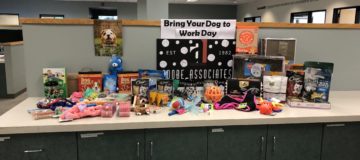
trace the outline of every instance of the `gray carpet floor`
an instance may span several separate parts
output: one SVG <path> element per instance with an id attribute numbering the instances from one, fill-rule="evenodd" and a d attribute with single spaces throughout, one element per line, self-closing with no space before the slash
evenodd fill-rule
<path id="1" fill-rule="evenodd" d="M 1 115 L 15 106 L 24 100 L 28 97 L 26 92 L 13 99 L 0 99 L 0 115 Z"/>

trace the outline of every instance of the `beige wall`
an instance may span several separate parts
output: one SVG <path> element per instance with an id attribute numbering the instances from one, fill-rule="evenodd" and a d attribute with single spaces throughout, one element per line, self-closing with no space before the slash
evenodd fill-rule
<path id="1" fill-rule="evenodd" d="M 257 10 L 258 7 L 271 5 L 283 3 L 288 2 L 295 1 L 297 0 L 258 0 L 258 1 L 251 3 L 240 5 L 238 6 L 237 15 L 238 20 L 242 22 L 245 17 L 262 16 L 262 22 L 290 22 L 290 14 L 293 12 L 298 12 L 316 10 L 320 10 L 327 9 L 326 18 L 326 23 L 332 23 L 333 11 L 334 8 L 346 7 L 351 6 L 360 6 L 360 0 L 320 0 L 312 2 L 292 5 L 286 6 L 282 6 L 269 9 Z"/>

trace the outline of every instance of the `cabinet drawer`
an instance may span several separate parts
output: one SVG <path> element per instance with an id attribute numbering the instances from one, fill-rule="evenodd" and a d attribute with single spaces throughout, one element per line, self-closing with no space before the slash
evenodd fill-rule
<path id="1" fill-rule="evenodd" d="M 268 129 L 267 148 L 267 160 L 319 160 L 321 155 L 322 126 L 321 124 L 292 124 L 290 125 L 270 125 Z"/>
<path id="2" fill-rule="evenodd" d="M 126 131 L 117 131 L 95 132 L 86 132 L 78 134 L 78 142 L 79 160 L 144 160 L 144 130 L 128 130 Z"/>
<path id="3" fill-rule="evenodd" d="M 267 126 L 232 126 L 230 127 L 210 127 L 208 130 L 208 160 L 235 160 L 239 159 L 244 160 L 258 160 L 265 159 L 266 147 Z"/>
<path id="4" fill-rule="evenodd" d="M 32 159 L 41 160 L 77 160 L 77 150 L 76 133 L 47 133 L 45 134 L 29 134 L 15 135 L 11 136 L 11 148 L 9 149 L 11 153 L 11 159 L 14 160 L 34 160 Z"/>
<path id="5" fill-rule="evenodd" d="M 146 160 L 206 160 L 207 154 L 207 128 L 172 128 L 170 129 L 156 129 L 146 130 Z"/>
<path id="6" fill-rule="evenodd" d="M 322 160 L 359 160 L 360 158 L 359 152 L 360 144 L 360 123 L 335 123 L 333 124 L 325 124 L 324 128 L 323 145 L 322 156 Z"/>
<path id="7" fill-rule="evenodd" d="M 8 151 L 12 148 L 11 145 L 12 137 L 8 135 L 0 135 L 0 160 L 11 160 L 11 156 L 10 158 L 11 153 Z"/>

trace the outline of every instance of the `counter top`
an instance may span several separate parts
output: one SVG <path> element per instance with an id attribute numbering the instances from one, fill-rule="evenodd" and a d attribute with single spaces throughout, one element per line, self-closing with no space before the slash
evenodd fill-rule
<path id="1" fill-rule="evenodd" d="M 257 111 L 248 113 L 234 110 L 225 110 L 213 111 L 210 115 L 203 113 L 196 115 L 189 113 L 183 115 L 167 116 L 168 112 L 166 108 L 160 113 L 147 116 L 136 116 L 132 112 L 131 117 L 125 118 L 116 117 L 108 118 L 94 117 L 96 118 L 88 118 L 67 122 L 60 123 L 57 119 L 53 119 L 33 120 L 31 116 L 27 113 L 27 109 L 34 109 L 36 102 L 42 98 L 29 98 L 19 104 L 4 114 L 0 118 L 0 134 L 36 133 L 51 132 L 65 132 L 88 131 L 116 130 L 137 129 L 162 128 L 185 127 L 218 126 L 241 125 L 255 125 L 278 124 L 318 123 L 326 123 L 347 122 L 360 121 L 360 106 L 358 102 L 360 95 L 360 91 L 335 91 L 331 93 L 330 100 L 333 108 L 329 110 L 308 109 L 284 107 L 284 111 L 274 116 L 270 116 L 260 115 Z"/>
<path id="2" fill-rule="evenodd" d="M 1 46 L 10 46 L 23 45 L 23 41 L 16 41 L 12 42 L 0 43 Z"/>

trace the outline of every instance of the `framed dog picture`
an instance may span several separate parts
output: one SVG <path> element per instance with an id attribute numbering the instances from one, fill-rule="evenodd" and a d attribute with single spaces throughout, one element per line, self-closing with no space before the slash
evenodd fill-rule
<path id="1" fill-rule="evenodd" d="M 122 56 L 122 26 L 121 21 L 98 20 L 97 20 L 95 20 L 94 23 L 94 35 L 95 55 L 98 56 L 110 56 L 114 54 Z"/>

